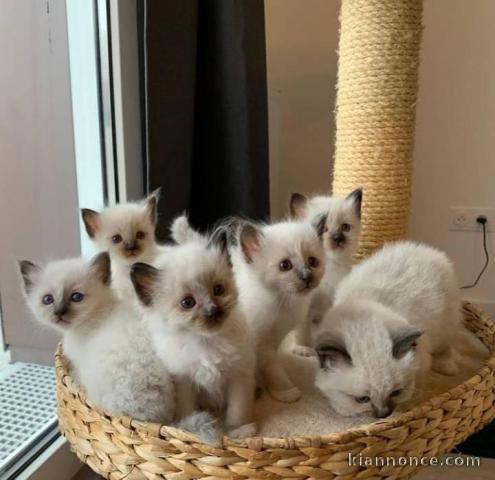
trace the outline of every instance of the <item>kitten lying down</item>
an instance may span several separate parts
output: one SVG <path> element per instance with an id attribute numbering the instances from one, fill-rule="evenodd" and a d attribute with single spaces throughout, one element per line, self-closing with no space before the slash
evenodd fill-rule
<path id="1" fill-rule="evenodd" d="M 354 267 L 350 274 L 343 279 L 337 288 L 333 305 L 313 333 L 313 344 L 318 353 L 321 367 L 315 383 L 328 398 L 334 409 L 343 415 L 353 415 L 371 412 L 378 418 L 387 417 L 398 404 L 408 401 L 413 395 L 416 379 L 424 377 L 430 369 L 445 375 L 456 375 L 460 368 L 460 356 L 454 347 L 460 340 L 473 338 L 462 325 L 457 282 L 453 265 L 444 253 L 427 246 L 410 242 L 399 242 L 387 245 Z"/>

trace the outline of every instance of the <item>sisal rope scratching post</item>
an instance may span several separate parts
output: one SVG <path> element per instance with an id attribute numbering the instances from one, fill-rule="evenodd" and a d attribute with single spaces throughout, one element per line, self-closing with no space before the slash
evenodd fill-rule
<path id="1" fill-rule="evenodd" d="M 364 187 L 362 226 L 362 233 L 358 256 L 367 255 L 387 241 L 397 240 L 406 237 L 410 206 L 412 162 L 415 122 L 415 113 L 421 32 L 422 0 L 342 0 L 336 109 L 336 142 L 333 181 L 333 195 L 343 196 L 359 186 Z"/>

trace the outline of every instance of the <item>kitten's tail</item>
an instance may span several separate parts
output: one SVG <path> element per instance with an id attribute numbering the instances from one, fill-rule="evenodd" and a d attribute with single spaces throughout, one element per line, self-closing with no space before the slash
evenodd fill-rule
<path id="1" fill-rule="evenodd" d="M 205 411 L 196 412 L 177 422 L 176 427 L 190 432 L 198 436 L 204 443 L 213 444 L 218 444 L 222 437 L 223 433 L 218 420 L 209 413 Z"/>
<path id="2" fill-rule="evenodd" d="M 184 214 L 174 219 L 172 223 L 170 228 L 171 234 L 171 238 L 179 245 L 193 241 L 202 241 L 203 239 L 202 235 L 198 232 L 194 230 L 190 224 L 187 216 Z"/>

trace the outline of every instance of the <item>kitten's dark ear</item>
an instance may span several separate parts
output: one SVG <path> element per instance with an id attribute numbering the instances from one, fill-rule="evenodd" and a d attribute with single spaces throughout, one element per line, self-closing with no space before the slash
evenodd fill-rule
<path id="1" fill-rule="evenodd" d="M 94 238 L 96 233 L 99 229 L 100 225 L 99 219 L 100 215 L 99 213 L 93 210 L 89 209 L 81 209 L 81 214 L 85 227 L 87 233 L 90 238 Z"/>
<path id="2" fill-rule="evenodd" d="M 105 285 L 109 285 L 111 280 L 111 261 L 108 252 L 101 252 L 94 257 L 91 262 L 91 266 L 92 270 L 95 274 L 101 281 Z"/>
<path id="3" fill-rule="evenodd" d="M 215 247 L 219 249 L 222 255 L 226 256 L 230 264 L 229 245 L 229 233 L 228 226 L 218 226 L 209 237 L 207 246 L 208 248 Z"/>
<path id="4" fill-rule="evenodd" d="M 402 358 L 405 354 L 414 349 L 417 345 L 417 341 L 423 332 L 415 327 L 408 327 L 392 334 L 391 335 L 393 344 L 392 353 L 394 358 L 398 359 Z"/>
<path id="5" fill-rule="evenodd" d="M 345 347 L 339 343 L 328 341 L 322 341 L 317 345 L 316 350 L 321 368 L 325 370 L 336 367 L 349 366 L 352 364 L 352 360 Z"/>
<path id="6" fill-rule="evenodd" d="M 292 193 L 290 201 L 290 214 L 291 218 L 296 219 L 302 219 L 306 217 L 306 213 L 307 199 L 304 195 L 297 193 Z"/>
<path id="7" fill-rule="evenodd" d="M 239 241 L 247 263 L 252 263 L 254 255 L 261 249 L 260 243 L 263 235 L 256 227 L 247 223 L 240 226 L 239 237 Z"/>
<path id="8" fill-rule="evenodd" d="M 362 202 L 363 190 L 362 188 L 358 188 L 351 192 L 346 198 L 346 199 L 350 201 L 354 204 L 355 212 L 359 219 L 360 217 L 361 219 L 361 210 Z"/>
<path id="9" fill-rule="evenodd" d="M 23 280 L 25 292 L 28 293 L 30 292 L 34 284 L 34 276 L 40 272 L 41 268 L 33 263 L 27 260 L 22 260 L 18 262 L 19 267 Z"/>
<path id="10" fill-rule="evenodd" d="M 312 225 L 315 229 L 317 233 L 319 238 L 321 238 L 326 230 L 327 214 L 321 214 L 319 215 L 318 215 L 313 219 L 311 223 Z"/>
<path id="11" fill-rule="evenodd" d="M 157 219 L 157 211 L 158 203 L 161 193 L 161 186 L 152 192 L 145 200 L 146 208 L 148 215 L 153 225 L 156 225 Z"/>
<path id="12" fill-rule="evenodd" d="M 136 263 L 132 265 L 130 273 L 131 280 L 137 295 L 140 300 L 144 305 L 148 306 L 152 304 L 156 284 L 160 276 L 160 271 L 157 269 L 145 263 Z"/>

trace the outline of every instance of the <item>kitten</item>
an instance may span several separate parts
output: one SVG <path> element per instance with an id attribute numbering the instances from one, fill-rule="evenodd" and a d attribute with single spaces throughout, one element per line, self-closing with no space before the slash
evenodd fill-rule
<path id="1" fill-rule="evenodd" d="M 64 355 L 71 361 L 73 378 L 84 387 L 89 399 L 100 408 L 112 414 L 127 415 L 140 420 L 171 424 L 175 413 L 175 390 L 169 374 L 152 350 L 147 332 L 142 326 L 138 314 L 119 302 L 110 287 L 111 272 L 109 255 L 105 252 L 99 254 L 89 263 L 79 259 L 68 259 L 51 262 L 42 268 L 28 261 L 20 261 L 20 268 L 24 282 L 24 293 L 29 307 L 38 321 L 55 329 L 63 334 Z M 214 441 L 218 435 L 211 417 L 196 413 L 178 426 L 193 431 L 207 441 Z"/>
<path id="2" fill-rule="evenodd" d="M 237 291 L 227 250 L 225 233 L 219 230 L 207 241 L 191 242 L 171 248 L 156 260 L 157 268 L 141 263 L 133 264 L 131 276 L 136 292 L 142 304 L 145 317 L 157 354 L 176 380 L 179 417 L 187 415 L 198 407 L 201 392 L 208 405 L 225 411 L 225 422 L 228 434 L 233 437 L 253 436 L 257 430 L 252 418 L 255 385 L 254 376 L 255 363 L 254 350 L 247 331 L 244 319 L 237 305 Z"/>
<path id="3" fill-rule="evenodd" d="M 313 343 L 318 353 L 321 368 L 317 374 L 316 385 L 326 395 L 337 412 L 346 416 L 367 413 L 371 413 L 381 418 L 390 415 L 396 404 L 409 400 L 413 394 L 416 374 L 425 374 L 430 368 L 445 375 L 454 375 L 459 371 L 452 342 L 465 332 L 461 324 L 460 306 L 455 272 L 452 264 L 444 253 L 427 246 L 410 242 L 400 242 L 387 245 L 353 268 L 352 272 L 338 285 L 333 306 L 315 330 Z"/>
<path id="4" fill-rule="evenodd" d="M 236 240 L 237 245 L 231 248 L 234 271 L 239 294 L 239 301 L 249 326 L 254 335 L 258 354 L 259 372 L 262 380 L 272 397 L 283 402 L 295 402 L 300 398 L 301 392 L 290 380 L 278 356 L 278 348 L 284 338 L 308 312 L 312 293 L 319 283 L 324 273 L 325 265 L 321 236 L 323 232 L 325 218 L 323 216 L 317 225 L 312 225 L 308 222 L 283 222 L 271 225 L 256 225 L 241 221 L 237 231 Z"/>
<path id="5" fill-rule="evenodd" d="M 291 217 L 298 220 L 309 220 L 314 222 L 320 215 L 326 215 L 326 222 L 323 237 L 323 243 L 325 251 L 325 273 L 313 297 L 308 317 L 298 325 L 295 331 L 295 344 L 293 348 L 293 353 L 304 356 L 313 356 L 317 354 L 310 346 L 312 325 L 318 323 L 331 305 L 337 284 L 350 272 L 353 261 L 353 256 L 357 249 L 360 231 L 362 194 L 362 189 L 356 189 L 344 198 L 324 196 L 318 196 L 308 199 L 303 195 L 296 193 L 291 196 L 290 209 Z"/>
<path id="6" fill-rule="evenodd" d="M 101 251 L 108 251 L 112 260 L 113 286 L 120 299 L 125 300 L 134 296 L 134 291 L 129 278 L 130 266 L 136 262 L 146 262 L 151 263 L 158 254 L 160 249 L 155 241 L 155 231 L 157 219 L 157 205 L 161 189 L 157 189 L 141 202 L 119 204 L 107 207 L 101 213 L 88 209 L 81 209 L 82 217 L 87 233 Z"/>
<path id="7" fill-rule="evenodd" d="M 88 397 L 101 408 L 113 413 L 122 413 L 143 420 L 172 422 L 174 409 L 173 386 L 168 374 L 156 357 L 150 353 L 149 340 L 136 313 L 126 307 L 121 306 L 110 288 L 110 259 L 108 253 L 104 252 L 97 255 L 89 264 L 81 259 L 68 259 L 51 262 L 42 268 L 27 261 L 19 262 L 24 282 L 26 300 L 37 320 L 56 329 L 63 334 L 64 354 L 71 362 L 75 379 L 85 387 Z"/>

